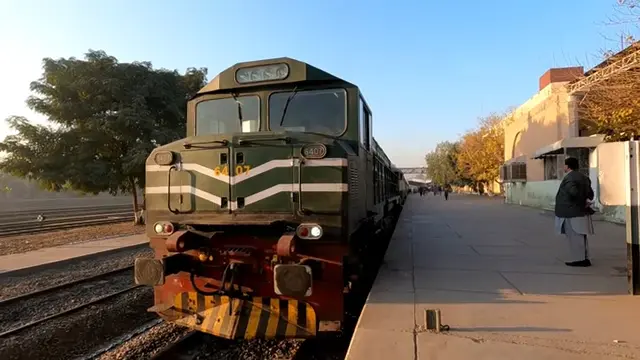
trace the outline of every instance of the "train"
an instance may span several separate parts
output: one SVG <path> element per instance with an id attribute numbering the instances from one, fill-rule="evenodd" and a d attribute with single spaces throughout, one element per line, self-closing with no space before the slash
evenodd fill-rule
<path id="1" fill-rule="evenodd" d="M 343 331 L 345 315 L 345 297 L 361 273 L 363 248 L 376 239 L 376 234 L 389 229 L 405 203 L 410 187 L 402 172 L 394 166 L 372 134 L 373 119 L 371 110 L 358 86 L 302 61 L 289 58 L 278 58 L 234 64 L 214 77 L 187 104 L 186 137 L 154 149 L 145 162 L 145 180 L 146 232 L 155 257 L 135 259 L 134 277 L 137 284 L 154 287 L 154 304 L 148 311 L 156 313 L 166 321 L 227 339 L 312 338 L 323 334 Z"/>

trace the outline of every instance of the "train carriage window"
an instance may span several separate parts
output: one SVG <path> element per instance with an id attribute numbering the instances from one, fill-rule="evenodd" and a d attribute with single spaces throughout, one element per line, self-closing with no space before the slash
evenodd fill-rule
<path id="1" fill-rule="evenodd" d="M 346 91 L 342 89 L 325 89 L 321 90 L 301 90 L 295 93 L 291 92 L 280 92 L 271 94 L 269 98 L 269 124 L 272 131 L 314 132 L 337 136 L 344 132 L 346 125 Z M 283 113 L 288 98 L 290 99 L 284 118 Z"/>
<path id="2" fill-rule="evenodd" d="M 379 202 L 379 175 L 378 177 L 379 167 L 377 159 L 378 158 L 375 158 L 373 163 L 374 167 L 374 204 L 378 204 Z"/>
<path id="3" fill-rule="evenodd" d="M 378 197 L 380 203 L 384 200 L 384 186 L 383 175 L 384 167 L 380 161 L 381 160 L 377 159 L 378 164 L 378 168 L 379 170 L 377 175 L 378 175 L 379 186 L 378 187 Z"/>
<path id="4" fill-rule="evenodd" d="M 200 102 L 196 105 L 196 135 L 248 132 L 255 132 L 259 131 L 260 110 L 260 100 L 258 96 L 241 96 L 237 98 L 237 102 L 231 97 L 227 98 L 207 100 Z"/>
<path id="5" fill-rule="evenodd" d="M 389 198 L 389 185 L 388 172 L 388 168 L 385 167 L 384 176 L 385 185 L 384 194 L 385 200 L 388 200 Z"/>
<path id="6" fill-rule="evenodd" d="M 360 98 L 359 115 L 359 132 L 360 142 L 366 150 L 370 150 L 370 123 L 371 113 L 367 108 L 362 98 Z"/>
<path id="7" fill-rule="evenodd" d="M 379 159 L 378 161 L 378 165 L 379 169 L 378 176 L 380 186 L 378 187 L 379 193 L 379 199 L 381 203 L 384 199 L 384 182 L 383 177 L 384 167 L 382 163 Z"/>

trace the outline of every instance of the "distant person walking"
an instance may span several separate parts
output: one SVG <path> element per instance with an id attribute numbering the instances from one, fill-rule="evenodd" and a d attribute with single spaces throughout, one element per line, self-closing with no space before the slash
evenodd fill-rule
<path id="1" fill-rule="evenodd" d="M 565 235 L 568 241 L 570 258 L 566 265 L 576 267 L 587 267 L 592 265 L 589 258 L 588 241 L 587 236 L 595 233 L 594 230 L 591 216 L 595 211 L 590 207 L 594 194 L 589 177 L 578 171 L 579 165 L 577 158 L 565 158 L 565 170 L 566 174 L 562 180 L 557 193 L 555 201 L 555 227 L 557 233 Z"/>
<path id="2" fill-rule="evenodd" d="M 450 185 L 445 185 L 444 190 L 444 194 L 445 200 L 448 200 L 449 194 L 451 190 L 449 186 Z"/>

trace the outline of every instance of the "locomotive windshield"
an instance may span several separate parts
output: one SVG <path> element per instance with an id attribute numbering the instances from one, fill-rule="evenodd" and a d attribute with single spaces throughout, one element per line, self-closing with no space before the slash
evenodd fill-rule
<path id="1" fill-rule="evenodd" d="M 232 97 L 228 98 L 210 100 L 199 102 L 196 107 L 196 134 L 198 135 L 246 132 L 255 132 L 259 131 L 260 110 L 260 100 L 258 96 L 241 96 L 236 99 L 240 103 L 241 111 L 238 110 L 238 103 Z"/>
<path id="2" fill-rule="evenodd" d="M 282 115 L 288 98 L 292 95 L 292 92 L 280 92 L 272 94 L 269 98 L 269 123 L 271 131 L 280 131 L 284 130 L 297 132 L 312 132 L 321 133 L 329 135 L 339 135 L 343 133 L 346 125 L 346 93 L 344 89 L 326 89 L 318 90 L 298 91 L 287 106 L 286 115 L 282 120 Z"/>

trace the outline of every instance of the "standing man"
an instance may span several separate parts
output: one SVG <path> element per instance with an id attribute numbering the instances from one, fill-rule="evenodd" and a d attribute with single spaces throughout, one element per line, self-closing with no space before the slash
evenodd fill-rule
<path id="1" fill-rule="evenodd" d="M 555 218 L 556 232 L 559 234 L 564 234 L 568 241 L 570 258 L 565 264 L 569 266 L 585 267 L 592 266 L 589 257 L 587 236 L 594 233 L 593 225 L 591 215 L 594 211 L 590 206 L 590 201 L 594 199 L 594 194 L 589 177 L 578 171 L 579 165 L 577 158 L 565 158 L 565 170 L 566 174 L 561 182 L 556 196 L 555 205 Z"/>

